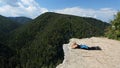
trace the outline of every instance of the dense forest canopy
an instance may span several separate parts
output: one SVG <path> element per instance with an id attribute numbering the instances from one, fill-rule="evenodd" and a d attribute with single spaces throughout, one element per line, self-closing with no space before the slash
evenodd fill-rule
<path id="1" fill-rule="evenodd" d="M 104 34 L 104 29 L 109 26 L 109 24 L 93 18 L 85 17 L 81 17 L 69 15 L 55 13 L 51 12 L 47 12 L 39 16 L 35 19 L 33 20 L 29 23 L 24 25 L 19 28 L 16 29 L 16 30 L 9 34 L 9 38 L 7 38 L 7 46 L 12 50 L 11 53 L 13 55 L 6 59 L 5 57 L 4 65 L 0 66 L 3 68 L 5 68 L 5 66 L 8 66 L 10 68 L 55 68 L 56 66 L 57 65 L 63 61 L 63 52 L 62 45 L 68 42 L 69 39 L 74 37 L 77 38 L 83 38 L 95 36 L 103 36 Z"/>

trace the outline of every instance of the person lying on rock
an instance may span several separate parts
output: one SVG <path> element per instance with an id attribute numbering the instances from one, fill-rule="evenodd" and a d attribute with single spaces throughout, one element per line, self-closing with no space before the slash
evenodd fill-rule
<path id="1" fill-rule="evenodd" d="M 86 45 L 81 45 L 83 44 L 80 45 L 75 42 L 71 45 L 72 50 L 73 49 L 79 48 L 77 49 L 81 48 L 79 49 L 91 50 L 100 50 L 102 49 L 98 46 L 93 47 L 89 47 Z"/>

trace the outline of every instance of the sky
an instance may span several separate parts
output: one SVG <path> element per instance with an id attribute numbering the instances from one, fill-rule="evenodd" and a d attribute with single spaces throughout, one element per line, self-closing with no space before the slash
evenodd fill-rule
<path id="1" fill-rule="evenodd" d="M 54 12 L 63 14 L 76 15 L 76 16 L 89 17 L 96 18 L 106 22 L 110 22 L 113 18 L 114 20 L 114 15 L 119 11 L 120 7 L 119 4 L 120 6 L 120 0 L 0 0 L 0 15 L 1 15 L 9 17 L 14 17 L 23 16 L 33 18 L 33 19 L 42 14 L 46 12 Z"/>

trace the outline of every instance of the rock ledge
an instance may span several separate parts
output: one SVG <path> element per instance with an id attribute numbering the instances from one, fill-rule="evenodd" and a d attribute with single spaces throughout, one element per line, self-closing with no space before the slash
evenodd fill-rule
<path id="1" fill-rule="evenodd" d="M 120 41 L 113 40 L 105 38 L 92 37 L 92 38 L 77 39 L 75 38 L 70 39 L 70 42 L 68 44 L 64 44 L 63 46 L 64 54 L 64 60 L 62 64 L 60 64 L 55 68 L 120 68 Z M 93 46 L 97 46 L 101 47 L 102 50 L 90 50 L 76 49 L 72 49 L 70 48 L 70 44 L 72 44 L 72 42 L 77 42 L 79 44 L 85 44 L 89 46 L 89 47 Z"/>

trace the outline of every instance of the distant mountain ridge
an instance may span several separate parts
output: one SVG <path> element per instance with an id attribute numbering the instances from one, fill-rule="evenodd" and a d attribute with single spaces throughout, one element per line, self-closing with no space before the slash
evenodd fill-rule
<path id="1" fill-rule="evenodd" d="M 29 22 L 33 19 L 26 17 L 7 17 L 13 21 L 15 21 L 21 24 L 24 24 Z"/>
<path id="2" fill-rule="evenodd" d="M 5 38 L 3 37 L 7 37 L 5 36 L 9 35 L 9 33 L 21 26 L 26 23 L 28 23 L 33 20 L 31 18 L 23 17 L 7 17 L 0 15 L 0 42 L 3 42 L 3 39 L 5 42 Z"/>
<path id="3" fill-rule="evenodd" d="M 39 16 L 35 19 L 33 20 L 29 23 L 23 26 L 18 29 L 17 29 L 11 34 L 7 44 L 10 48 L 15 50 L 18 53 L 13 56 L 15 60 L 14 61 L 14 62 L 18 62 L 13 66 L 10 67 L 13 68 L 19 67 L 26 68 L 55 68 L 58 64 L 62 62 L 63 58 L 63 51 L 62 46 L 63 44 L 68 42 L 69 39 L 74 37 L 75 38 L 83 38 L 95 36 L 103 36 L 104 34 L 104 29 L 109 26 L 109 24 L 93 18 L 80 17 L 71 15 L 60 14 L 51 12 L 47 12 Z M 9 61 L 11 65 L 14 64 L 12 61 Z"/>
<path id="4" fill-rule="evenodd" d="M 5 32 L 9 32 L 10 30 L 14 29 L 20 25 L 14 21 L 11 20 L 6 17 L 5 17 L 1 15 L 0 16 L 0 29 Z M 11 27 L 11 28 L 10 29 L 10 27 Z"/>

